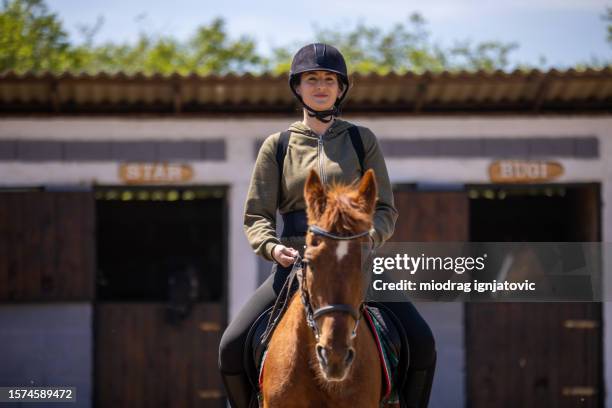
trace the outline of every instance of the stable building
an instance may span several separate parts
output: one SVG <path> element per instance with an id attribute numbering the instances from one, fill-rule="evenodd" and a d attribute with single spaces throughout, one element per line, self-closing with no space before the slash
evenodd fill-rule
<path id="1" fill-rule="evenodd" d="M 223 389 L 217 371 L 217 346 L 224 327 L 268 273 L 270 265 L 254 255 L 243 234 L 243 206 L 254 161 L 263 139 L 301 118 L 301 112 L 287 87 L 287 76 L 153 76 L 117 74 L 77 75 L 41 75 L 6 73 L 0 76 L 0 347 L 0 382 L 4 385 L 71 385 L 77 387 L 77 406 L 139 406 L 224 407 Z M 356 75 L 343 113 L 346 119 L 373 129 L 384 152 L 400 215 L 393 241 L 612 241 L 612 70 L 577 71 Z M 438 365 L 430 407 L 491 407 L 504 403 L 520 407 L 564 406 L 600 407 L 611 403 L 606 391 L 612 387 L 612 307 L 606 303 L 500 304 L 422 303 L 417 306 L 428 320 L 437 339 Z M 605 270 L 611 270 L 612 260 L 605 259 Z"/>

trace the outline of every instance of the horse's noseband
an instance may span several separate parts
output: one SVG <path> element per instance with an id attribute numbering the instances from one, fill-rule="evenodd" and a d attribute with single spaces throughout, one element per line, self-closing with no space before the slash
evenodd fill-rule
<path id="1" fill-rule="evenodd" d="M 301 291 L 301 298 L 306 314 L 307 323 L 313 331 L 316 339 L 318 342 L 320 335 L 316 320 L 317 318 L 323 315 L 337 312 L 350 314 L 355 320 L 355 325 L 351 333 L 351 338 L 355 337 L 359 323 L 361 319 L 364 303 L 362 302 L 357 311 L 353 306 L 346 304 L 333 304 L 321 307 L 314 311 L 310 300 L 310 296 L 306 287 L 306 275 L 303 268 L 308 264 L 308 260 L 303 260 L 298 256 L 294 265 L 297 266 L 297 275 L 300 283 Z M 368 231 L 361 232 L 350 236 L 342 236 L 334 234 L 315 225 L 311 225 L 308 229 L 311 233 L 336 240 L 351 240 L 368 235 Z"/>

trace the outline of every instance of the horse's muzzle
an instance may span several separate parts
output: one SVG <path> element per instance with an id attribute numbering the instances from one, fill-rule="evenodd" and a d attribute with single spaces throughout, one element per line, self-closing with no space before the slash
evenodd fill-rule
<path id="1" fill-rule="evenodd" d="M 355 357 L 355 350 L 351 347 L 340 350 L 331 350 L 317 343 L 316 348 L 316 354 L 323 373 L 328 381 L 342 381 L 346 376 Z"/>

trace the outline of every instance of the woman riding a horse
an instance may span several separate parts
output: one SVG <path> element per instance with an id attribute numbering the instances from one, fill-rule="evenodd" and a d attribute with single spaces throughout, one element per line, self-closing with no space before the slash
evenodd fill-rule
<path id="1" fill-rule="evenodd" d="M 264 142 L 257 156 L 245 205 L 244 226 L 247 237 L 256 254 L 274 262 L 271 275 L 256 291 L 226 329 L 220 342 L 219 366 L 231 406 L 235 408 L 249 408 L 255 406 L 255 392 L 248 379 L 243 358 L 244 346 L 250 327 L 260 314 L 272 305 L 281 291 L 296 259 L 305 256 L 304 251 L 308 226 L 315 214 L 305 198 L 305 185 L 317 192 L 317 181 L 323 190 L 333 184 L 352 185 L 363 176 L 357 192 L 367 187 L 365 183 L 370 183 L 375 193 L 369 229 L 362 232 L 374 250 L 382 245 L 393 233 L 397 212 L 394 206 L 392 190 L 383 156 L 375 136 L 368 128 L 357 126 L 338 118 L 341 104 L 348 92 L 350 83 L 344 58 L 337 49 L 329 45 L 317 43 L 307 45 L 298 51 L 292 61 L 289 82 L 290 88 L 303 107 L 303 120 L 293 123 L 287 131 L 270 135 Z M 401 395 L 402 407 L 427 407 L 435 367 L 436 356 L 433 336 L 428 326 L 410 302 L 390 302 L 382 304 L 391 309 L 401 323 L 409 343 L 410 361 Z M 328 379 L 341 383 L 345 380 L 347 361 L 372 356 L 351 356 L 350 347 L 346 346 L 336 375 L 333 368 Z M 280 238 L 276 234 L 276 210 L 283 216 L 283 231 Z M 328 359 L 323 347 L 318 345 L 316 351 L 320 364 Z M 336 251 L 338 258 L 346 248 L 338 243 Z M 345 319 L 358 322 L 359 315 Z M 347 198 L 356 193 L 347 191 Z M 338 198 L 341 202 L 350 199 Z M 336 357 L 329 356 L 330 362 Z M 292 406 L 288 403 L 280 406 Z"/>

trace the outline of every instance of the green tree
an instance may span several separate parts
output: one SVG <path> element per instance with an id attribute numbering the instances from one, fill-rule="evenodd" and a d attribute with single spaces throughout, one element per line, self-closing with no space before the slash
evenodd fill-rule
<path id="1" fill-rule="evenodd" d="M 142 32 L 135 44 L 126 43 L 122 44 L 109 43 L 98 46 L 83 45 L 79 50 L 86 63 L 82 64 L 84 70 L 91 72 L 101 71 L 108 72 L 114 72 L 121 71 L 129 73 L 142 72 L 149 74 L 155 73 L 168 74 L 174 73 L 187 74 L 193 73 L 202 74 L 225 74 L 231 72 L 243 73 L 252 70 L 257 71 L 260 67 L 262 59 L 256 52 L 256 41 L 246 35 L 236 39 L 231 39 L 226 31 L 225 22 L 222 18 L 216 18 L 210 24 L 199 26 L 193 35 L 185 41 L 179 41 L 170 36 L 155 36 Z"/>
<path id="2" fill-rule="evenodd" d="M 43 0 L 2 0 L 0 11 L 0 70 L 15 70 L 19 72 L 68 71 L 145 73 L 216 74 L 262 72 L 283 73 L 289 71 L 291 58 L 301 43 L 288 44 L 274 48 L 269 56 L 258 55 L 256 41 L 248 36 L 230 38 L 223 18 L 213 19 L 210 23 L 199 26 L 188 40 L 180 41 L 171 36 L 141 32 L 137 41 L 132 43 L 117 43 L 111 42 L 95 45 L 94 39 L 104 22 L 100 17 L 93 26 L 81 25 L 80 30 L 85 40 L 77 45 L 71 42 L 57 15 L 49 11 Z M 473 44 L 469 41 L 459 41 L 449 47 L 433 42 L 425 20 L 420 14 L 416 13 L 386 29 L 359 23 L 347 30 L 314 27 L 315 39 L 335 45 L 342 50 L 352 71 L 362 73 L 416 72 L 414 73 L 467 70 L 506 70 L 510 68 L 509 54 L 517 48 L 518 44 L 487 41 Z M 576 69 L 610 65 L 609 61 L 593 58 L 590 62 L 577 64 Z M 612 6 L 603 17 L 608 23 L 608 42 L 612 42 Z M 535 64 L 518 64 L 513 68 L 530 69 L 545 65 L 544 56 Z"/>
<path id="3" fill-rule="evenodd" d="M 135 43 L 116 43 L 110 42 L 95 46 L 94 39 L 104 21 L 100 18 L 93 26 L 81 25 L 80 30 L 86 41 L 78 45 L 71 43 L 57 15 L 50 12 L 43 0 L 3 0 L 0 16 L 0 70 L 7 70 L 39 72 L 47 71 L 56 72 L 68 71 L 105 72 L 137 72 L 170 74 L 176 72 L 183 74 L 195 73 L 202 74 L 258 71 L 262 69 L 263 58 L 257 54 L 255 40 L 245 35 L 233 40 L 227 32 L 224 19 L 217 18 L 207 25 L 200 26 L 190 38 L 181 42 L 170 36 L 154 35 L 142 32 Z"/>
<path id="4" fill-rule="evenodd" d="M 247 36 L 243 36 L 236 40 L 229 39 L 225 27 L 225 23 L 223 19 L 217 18 L 208 26 L 203 26 L 199 27 L 194 35 L 189 40 L 187 45 L 189 58 L 186 68 L 193 72 L 204 73 L 210 73 L 245 72 L 251 70 L 257 70 L 261 62 L 261 58 L 256 52 L 256 44 L 255 40 Z"/>
<path id="5" fill-rule="evenodd" d="M 67 34 L 62 27 L 61 23 L 56 15 L 50 12 L 42 0 L 4 0 L 0 12 L 0 70 L 12 69 L 20 72 L 27 71 L 60 71 L 70 68 L 73 63 L 70 53 L 70 45 Z"/>
<path id="6" fill-rule="evenodd" d="M 439 72 L 445 70 L 484 70 L 505 69 L 509 65 L 508 54 L 519 46 L 514 43 L 484 42 L 472 46 L 470 42 L 463 42 L 449 48 L 445 48 L 431 41 L 431 33 L 427 30 L 425 19 L 418 13 L 413 13 L 405 23 L 396 23 L 386 31 L 379 28 L 359 23 L 353 28 L 347 31 L 315 27 L 315 37 L 319 41 L 336 45 L 345 55 L 352 70 L 363 74 L 374 72 L 381 74 L 391 72 L 404 73 L 408 71 L 419 73 L 427 71 Z M 291 54 L 286 46 L 274 50 L 271 67 L 276 72 L 288 71 Z"/>

